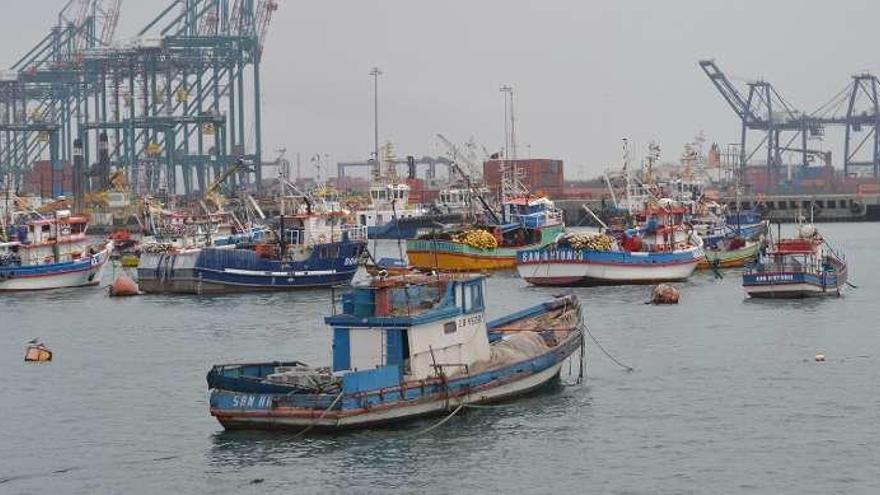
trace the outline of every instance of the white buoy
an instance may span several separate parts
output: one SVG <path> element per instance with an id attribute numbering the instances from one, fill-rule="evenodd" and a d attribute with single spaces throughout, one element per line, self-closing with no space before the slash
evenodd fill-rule
<path id="1" fill-rule="evenodd" d="M 820 352 L 815 355 L 815 361 L 818 362 L 824 362 L 825 360 L 825 356 L 824 354 Z"/>

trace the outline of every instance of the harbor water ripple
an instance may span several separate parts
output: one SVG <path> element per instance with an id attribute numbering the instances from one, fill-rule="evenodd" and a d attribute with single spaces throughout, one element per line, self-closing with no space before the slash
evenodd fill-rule
<path id="1" fill-rule="evenodd" d="M 578 366 L 565 367 L 561 384 L 537 395 L 496 408 L 466 410 L 424 436 L 411 436 L 437 419 L 347 435 L 297 438 L 287 433 L 225 432 L 208 413 L 205 374 L 214 363 L 294 358 L 320 365 L 330 362 L 330 333 L 320 318 L 331 310 L 329 290 L 213 297 L 149 296 L 111 300 L 102 289 L 0 295 L 0 493 L 332 493 L 336 492 L 513 493 L 880 493 L 880 333 L 878 329 L 880 290 L 880 232 L 875 224 L 830 224 L 819 228 L 847 253 L 852 281 L 859 286 L 838 299 L 774 302 L 746 300 L 736 271 L 727 271 L 723 280 L 702 272 L 680 286 L 682 300 L 678 306 L 646 306 L 649 286 L 554 289 L 530 287 L 512 273 L 493 274 L 488 282 L 489 317 L 495 317 L 569 289 L 582 297 L 590 330 L 613 355 L 636 369 L 627 374 L 588 341 L 587 384 L 571 385 Z M 39 336 L 56 353 L 53 363 L 24 364 L 25 342 Z M 395 243 L 384 243 L 381 250 L 396 252 Z M 824 352 L 827 362 L 814 362 L 816 352 Z"/>

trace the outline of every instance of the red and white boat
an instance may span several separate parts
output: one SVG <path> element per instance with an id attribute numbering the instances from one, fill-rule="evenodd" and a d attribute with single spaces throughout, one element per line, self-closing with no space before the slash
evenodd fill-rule
<path id="1" fill-rule="evenodd" d="M 52 217 L 41 218 L 8 228 L 8 241 L 0 243 L 0 291 L 14 291 L 39 290 L 96 285 L 100 282 L 102 273 L 112 250 L 112 241 L 92 243 L 87 237 L 88 218 L 72 215 L 66 209 L 54 213 Z"/>

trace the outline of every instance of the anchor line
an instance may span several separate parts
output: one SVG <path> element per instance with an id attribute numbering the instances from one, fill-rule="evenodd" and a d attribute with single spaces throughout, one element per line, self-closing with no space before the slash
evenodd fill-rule
<path id="1" fill-rule="evenodd" d="M 436 423 L 422 430 L 418 431 L 406 436 L 406 438 L 412 438 L 420 436 L 429 432 L 437 428 L 445 423 L 454 416 L 462 409 L 465 407 L 465 402 L 461 402 L 452 412 Z"/>
<path id="2" fill-rule="evenodd" d="M 581 322 L 581 326 L 584 331 L 604 354 L 613 362 L 628 372 L 634 371 L 634 368 L 625 364 L 620 361 L 607 351 L 589 329 L 585 323 Z"/>

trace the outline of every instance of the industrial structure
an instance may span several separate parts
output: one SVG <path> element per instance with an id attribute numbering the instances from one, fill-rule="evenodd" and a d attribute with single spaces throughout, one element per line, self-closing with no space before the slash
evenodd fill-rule
<path id="1" fill-rule="evenodd" d="M 845 177 L 861 176 L 880 177 L 880 101 L 878 97 L 880 82 L 873 74 L 855 74 L 846 86 L 833 97 L 812 112 L 804 112 L 793 107 L 770 82 L 760 80 L 747 82 L 747 90 L 744 95 L 718 67 L 713 60 L 700 60 L 699 65 L 742 122 L 738 166 L 743 169 L 760 151 L 765 151 L 768 181 L 779 180 L 781 167 L 787 162 L 806 167 L 818 156 L 830 167 L 830 156 L 827 151 L 811 149 L 810 139 L 823 139 L 826 127 L 835 126 L 844 128 L 843 168 Z M 749 137 L 756 132 L 761 137 L 753 144 Z"/>
<path id="2" fill-rule="evenodd" d="M 190 195 L 196 190 L 203 191 L 231 165 L 243 160 L 246 172 L 235 174 L 229 180 L 260 185 L 262 161 L 260 60 L 267 29 L 278 4 L 276 0 L 173 0 L 132 37 L 117 42 L 116 31 L 122 0 L 69 0 L 58 16 L 55 27 L 0 76 L 0 180 L 19 190 L 35 161 L 49 156 L 52 190 L 41 191 L 44 196 L 75 195 L 106 188 L 112 169 L 123 171 L 134 193 L 149 194 L 162 190 Z M 65 168 L 73 174 L 73 191 L 63 188 Z"/>

